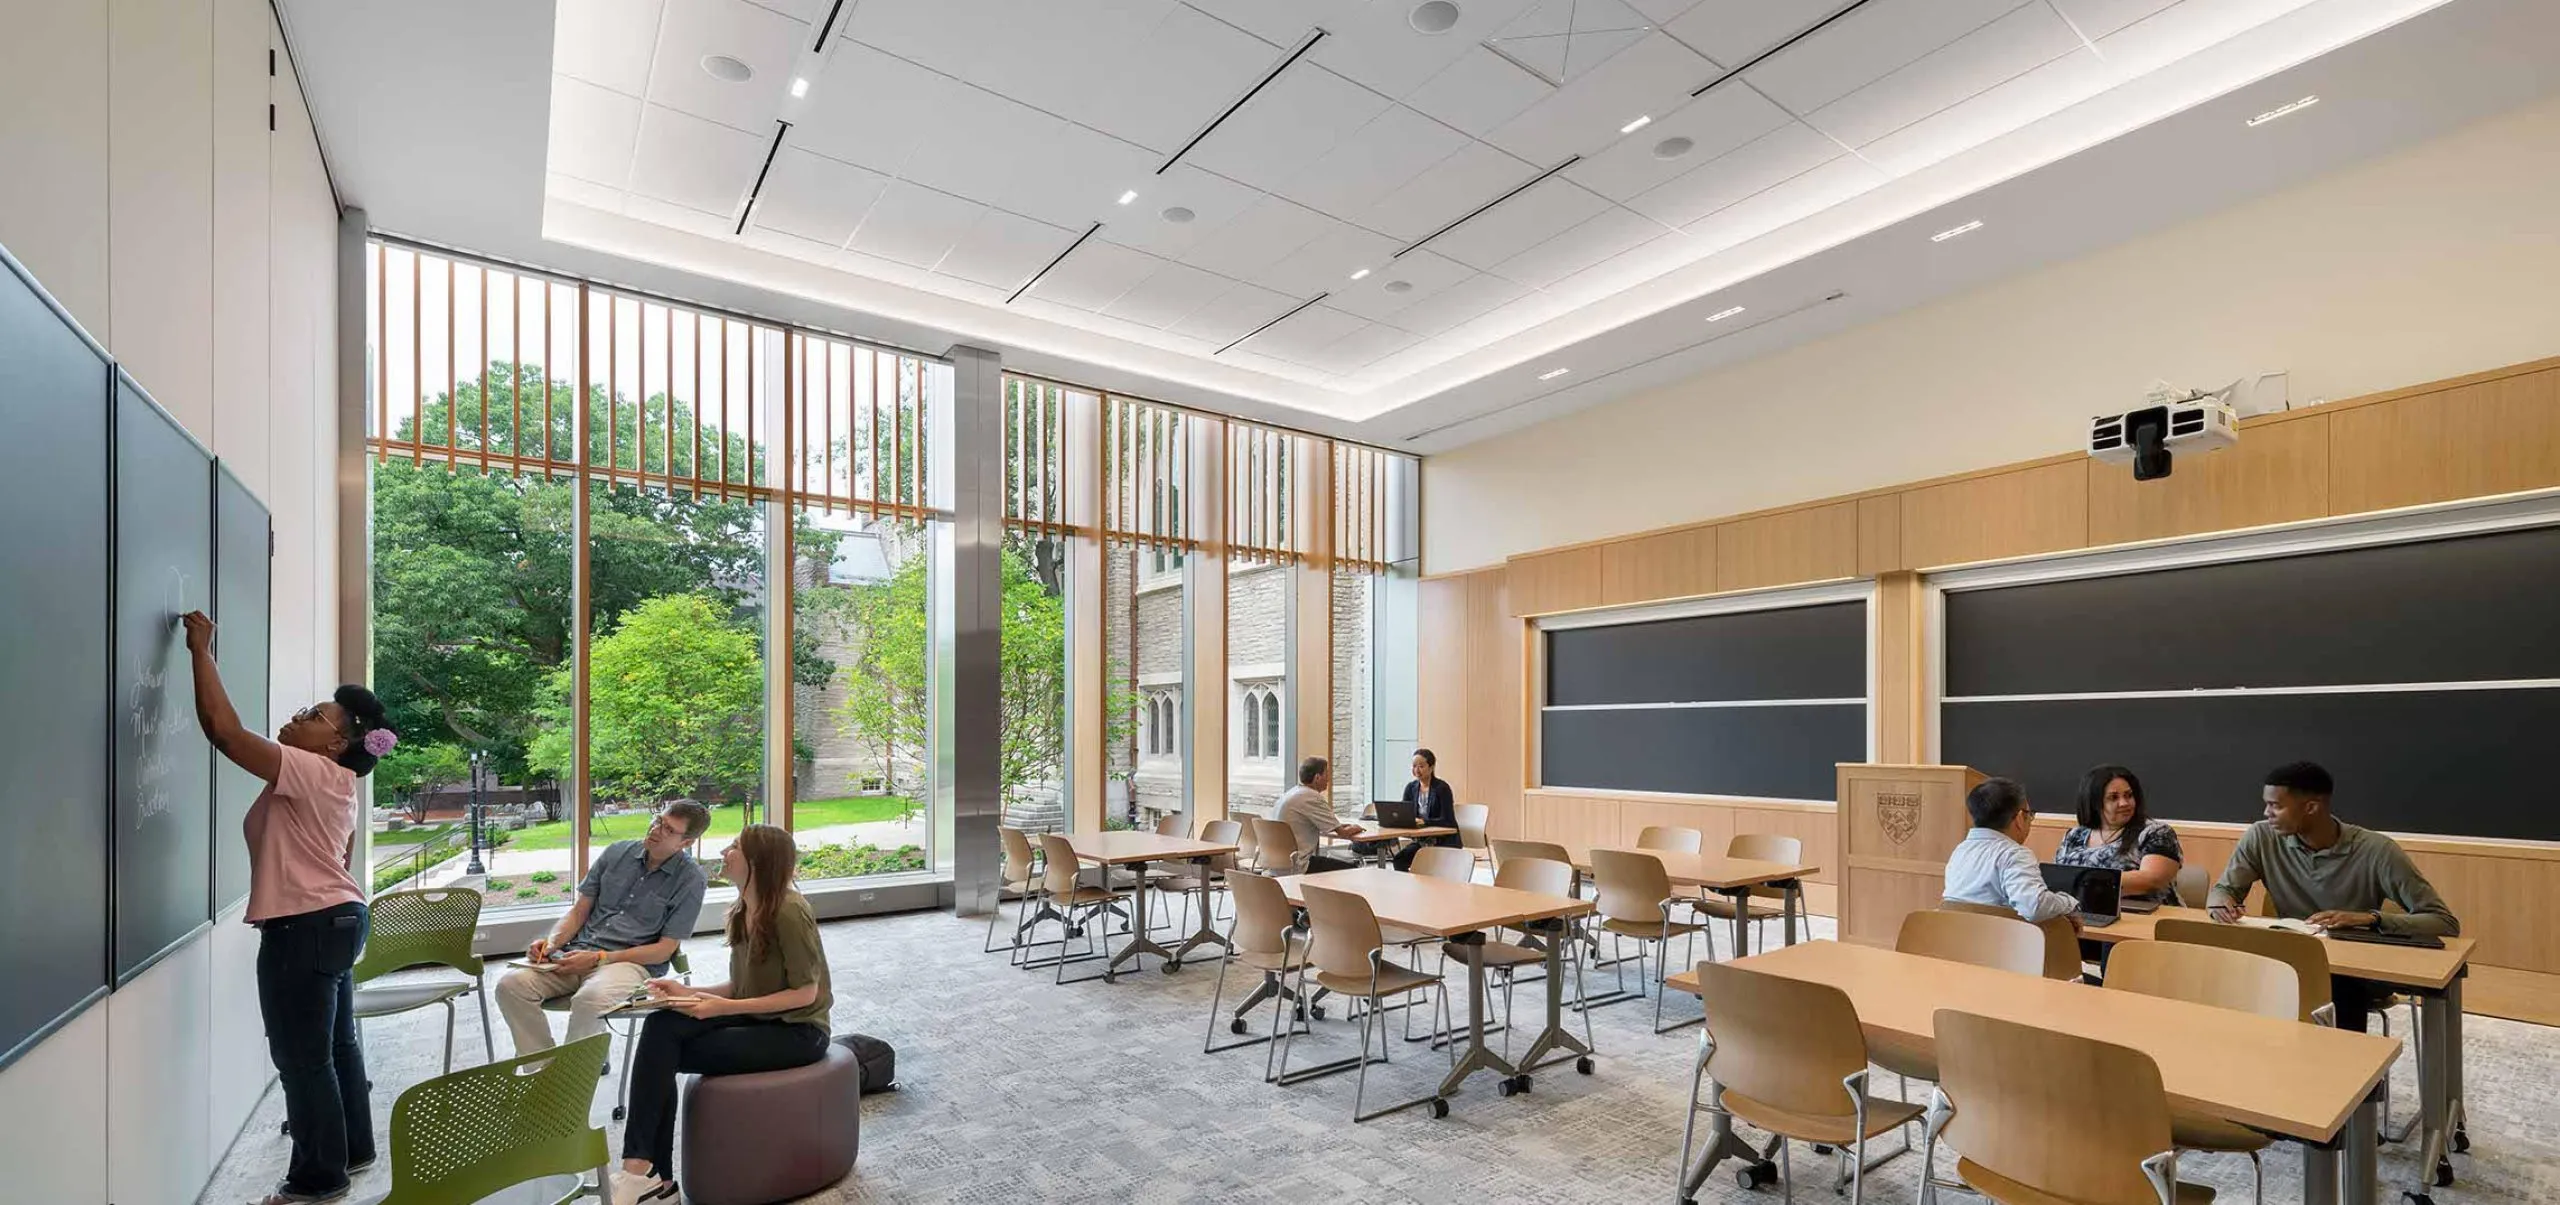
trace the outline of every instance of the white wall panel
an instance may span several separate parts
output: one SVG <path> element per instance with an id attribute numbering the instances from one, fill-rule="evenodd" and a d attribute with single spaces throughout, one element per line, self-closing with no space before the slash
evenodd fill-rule
<path id="1" fill-rule="evenodd" d="M 264 0 L 213 0 L 213 298 L 210 317 L 213 420 L 208 442 L 256 496 L 271 502 L 267 479 L 269 410 L 267 329 L 269 276 L 269 56 L 273 18 Z"/>
<path id="2" fill-rule="evenodd" d="M 110 339 L 107 104 L 108 0 L 15 0 L 0 7 L 0 148 L 6 151 L 7 170 L 0 172 L 0 240 L 99 341 Z"/>
<path id="3" fill-rule="evenodd" d="M 274 1077 L 259 1009 L 254 970 L 260 932 L 243 922 L 245 901 L 218 916 L 210 937 L 207 1018 L 210 1099 L 206 1114 L 206 1143 L 212 1159 L 218 1162 L 231 1146 Z M 216 840 L 238 840 L 235 833 L 216 833 Z"/>
<path id="4" fill-rule="evenodd" d="M 0 1167 L 8 1179 L 7 1199 L 37 1202 L 102 1202 L 108 1190 L 108 1140 L 107 1089 L 109 1031 L 108 1006 L 102 1000 L 0 1073 Z"/>
<path id="5" fill-rule="evenodd" d="M 108 348 L 136 379 L 193 434 L 209 442 L 212 416 L 213 210 L 213 28 L 211 0 L 109 0 L 108 123 L 111 315 Z"/>
<path id="6" fill-rule="evenodd" d="M 206 1005 L 212 988 L 210 935 L 198 935 L 108 998 L 107 1103 L 111 1143 L 108 1193 L 120 1205 L 157 1205 L 193 1201 L 209 1176 L 214 1158 L 204 1119 L 212 1093 L 211 1020 Z"/>

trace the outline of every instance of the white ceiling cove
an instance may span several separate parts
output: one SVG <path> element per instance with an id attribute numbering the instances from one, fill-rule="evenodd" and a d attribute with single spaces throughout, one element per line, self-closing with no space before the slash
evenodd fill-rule
<path id="1" fill-rule="evenodd" d="M 2036 167 L 2431 8 L 2442 0 L 1460 0 L 1448 8 L 1384 0 L 559 0 L 555 17 L 543 234 L 552 239 L 737 280 L 1341 420 L 1370 420 L 1726 287 Z M 702 66 L 714 54 L 746 63 L 753 75 L 730 83 Z"/>

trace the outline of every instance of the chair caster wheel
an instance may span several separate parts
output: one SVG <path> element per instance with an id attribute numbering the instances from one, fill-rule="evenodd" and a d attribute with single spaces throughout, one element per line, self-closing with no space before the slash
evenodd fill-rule
<path id="1" fill-rule="evenodd" d="M 620 1105 L 616 1105 L 612 1111 L 612 1120 L 619 1122 L 624 1120 L 627 1112 L 626 1106 Z"/>
<path id="2" fill-rule="evenodd" d="M 2471 1144 L 2466 1131 L 2457 1128 L 2453 1137 L 2453 1150 L 2457 1153 L 2468 1153 Z"/>
<path id="3" fill-rule="evenodd" d="M 1829 1144 L 1821 1143 L 1815 1143 L 1812 1148 L 1814 1153 L 1818 1155 L 1829 1155 L 1834 1153 L 1835 1148 Z"/>
<path id="4" fill-rule="evenodd" d="M 1306 1015 L 1315 1020 L 1321 1021 L 1326 1019 L 1326 1012 L 1324 1006 L 1316 1005 L 1307 1009 Z"/>
<path id="5" fill-rule="evenodd" d="M 1575 1072 L 1586 1076 L 1594 1074 L 1595 1065 L 1593 1060 L 1589 1055 L 1578 1057 L 1574 1065 Z"/>
<path id="6" fill-rule="evenodd" d="M 1777 1170 L 1773 1162 L 1761 1161 L 1739 1167 L 1734 1175 L 1737 1185 L 1746 1190 L 1756 1190 L 1776 1182 Z"/>
<path id="7" fill-rule="evenodd" d="M 1080 937 L 1084 935 L 1084 928 L 1081 926 L 1070 926 L 1065 931 L 1067 938 Z"/>
<path id="8" fill-rule="evenodd" d="M 290 1121 L 279 1123 L 279 1133 L 284 1136 L 291 1137 Z"/>
<path id="9" fill-rule="evenodd" d="M 1179 959 L 1165 961 L 1159 966 L 1160 973 L 1169 976 L 1178 972 L 1182 968 Z"/>
<path id="10" fill-rule="evenodd" d="M 2433 1174 L 2433 1185 L 2437 1187 L 2451 1186 L 2454 1181 L 2454 1173 L 2449 1158 L 2440 1157 Z"/>
<path id="11" fill-rule="evenodd" d="M 1442 1119 L 1447 1117 L 1449 1112 L 1449 1106 L 1446 1098 L 1434 1097 L 1431 1103 L 1432 1116 L 1436 1119 Z"/>

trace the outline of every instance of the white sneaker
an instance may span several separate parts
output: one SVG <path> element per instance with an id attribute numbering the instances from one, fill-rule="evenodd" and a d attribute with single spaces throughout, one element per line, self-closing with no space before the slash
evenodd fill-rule
<path id="1" fill-rule="evenodd" d="M 648 1175 L 617 1169 L 612 1173 L 609 1188 L 610 1205 L 639 1205 L 643 1202 L 661 1199 L 673 1199 L 674 1189 L 672 1182 Z"/>

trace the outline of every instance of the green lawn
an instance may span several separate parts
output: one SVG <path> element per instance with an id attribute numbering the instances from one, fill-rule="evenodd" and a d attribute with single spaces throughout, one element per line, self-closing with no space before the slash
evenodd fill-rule
<path id="1" fill-rule="evenodd" d="M 423 844 L 459 826 L 454 821 L 409 827 L 395 831 L 388 830 L 374 834 L 373 843 L 376 847 L 405 846 Z"/>
<path id="2" fill-rule="evenodd" d="M 904 798 L 893 796 L 866 796 L 798 801 L 795 808 L 795 828 L 803 830 L 836 825 L 897 820 L 908 804 Z M 541 850 L 570 848 L 574 835 L 569 820 L 531 825 L 513 835 L 506 847 L 512 850 Z M 591 845 L 598 849 L 615 841 L 644 837 L 650 821 L 648 814 L 635 812 L 597 818 L 592 826 Z M 713 807 L 709 837 L 733 835 L 743 827 L 745 808 L 736 806 Z"/>

